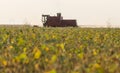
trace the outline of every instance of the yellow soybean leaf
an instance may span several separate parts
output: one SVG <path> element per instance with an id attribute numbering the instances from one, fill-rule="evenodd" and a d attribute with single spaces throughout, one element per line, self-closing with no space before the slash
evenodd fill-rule
<path id="1" fill-rule="evenodd" d="M 14 43 L 14 39 L 11 39 L 11 43 L 13 44 Z"/>
<path id="2" fill-rule="evenodd" d="M 54 69 L 49 72 L 51 73 L 57 73 L 55 69 Z"/>
<path id="3" fill-rule="evenodd" d="M 93 54 L 94 56 L 97 55 L 97 52 L 94 48 L 93 50 Z"/>
<path id="4" fill-rule="evenodd" d="M 52 38 L 55 38 L 55 35 L 52 35 Z"/>
<path id="5" fill-rule="evenodd" d="M 84 54 L 83 53 L 79 53 L 78 56 L 80 59 L 83 59 Z"/>
<path id="6" fill-rule="evenodd" d="M 74 71 L 71 73 L 80 73 L 75 71 Z"/>
<path id="7" fill-rule="evenodd" d="M 47 47 L 46 46 L 45 51 L 49 51 L 49 48 Z"/>
<path id="8" fill-rule="evenodd" d="M 61 49 L 64 49 L 64 43 L 61 43 L 60 46 Z"/>
<path id="9" fill-rule="evenodd" d="M 38 70 L 39 70 L 39 64 L 38 63 L 34 65 L 35 69 Z"/>
<path id="10" fill-rule="evenodd" d="M 34 55 L 34 56 L 35 59 L 39 59 L 41 55 L 41 51 L 39 50 L 37 50 Z"/>
<path id="11" fill-rule="evenodd" d="M 36 35 L 34 34 L 32 34 L 32 38 L 35 39 Z"/>
<path id="12" fill-rule="evenodd" d="M 115 73 L 115 72 L 118 68 L 119 65 L 117 64 L 112 64 L 109 66 L 109 70 L 107 70 L 111 73 Z"/>
<path id="13" fill-rule="evenodd" d="M 27 58 L 27 57 L 26 53 L 23 53 L 19 55 L 20 60 L 21 59 L 23 59 Z"/>
<path id="14" fill-rule="evenodd" d="M 14 46 L 9 46 L 9 49 L 12 49 L 13 47 Z"/>
<path id="15" fill-rule="evenodd" d="M 55 55 L 54 54 L 51 58 L 51 63 L 53 63 L 57 60 L 57 56 Z"/>
<path id="16" fill-rule="evenodd" d="M 27 59 L 27 57 L 26 53 L 21 53 L 21 54 L 15 57 L 15 60 L 18 62 L 25 61 L 23 60 Z"/>
<path id="17" fill-rule="evenodd" d="M 93 65 L 97 68 L 99 68 L 101 66 L 98 64 Z"/>
<path id="18" fill-rule="evenodd" d="M 7 65 L 7 61 L 5 60 L 3 60 L 2 63 L 5 67 Z"/>
<path id="19" fill-rule="evenodd" d="M 13 62 L 16 62 L 14 61 L 20 62 L 20 60 L 19 56 L 16 56 L 14 60 L 13 58 Z"/>
<path id="20" fill-rule="evenodd" d="M 28 58 L 25 60 L 25 64 L 28 64 L 29 63 L 29 59 Z"/>
<path id="21" fill-rule="evenodd" d="M 26 52 L 27 48 L 23 48 L 23 51 Z"/>
<path id="22" fill-rule="evenodd" d="M 46 73 L 57 73 L 55 69 L 53 69 L 47 72 L 43 72 Z"/>
<path id="23" fill-rule="evenodd" d="M 100 68 L 101 66 L 97 63 L 96 62 L 93 66 L 93 68 Z"/>
<path id="24" fill-rule="evenodd" d="M 25 42 L 23 38 L 19 38 L 18 41 L 18 45 L 23 45 Z"/>
<path id="25" fill-rule="evenodd" d="M 46 57 L 45 62 L 48 62 L 48 58 L 47 59 Z"/>
<path id="26" fill-rule="evenodd" d="M 93 64 L 92 70 L 96 72 L 97 73 L 105 73 L 101 65 L 97 63 Z"/>

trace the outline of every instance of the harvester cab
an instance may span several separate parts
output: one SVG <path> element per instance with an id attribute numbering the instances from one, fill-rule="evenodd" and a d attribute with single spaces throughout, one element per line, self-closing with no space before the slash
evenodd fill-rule
<path id="1" fill-rule="evenodd" d="M 48 19 L 48 17 L 51 15 L 42 15 L 42 22 L 45 27 L 45 24 Z"/>

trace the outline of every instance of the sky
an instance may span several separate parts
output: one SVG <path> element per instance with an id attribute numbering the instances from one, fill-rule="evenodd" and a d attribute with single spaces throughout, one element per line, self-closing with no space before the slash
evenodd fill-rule
<path id="1" fill-rule="evenodd" d="M 76 19 L 78 25 L 90 25 L 103 26 L 107 26 L 108 24 L 112 26 L 116 26 L 116 27 L 120 26 L 120 0 L 0 0 L 0 24 L 20 24 L 27 23 L 33 25 L 38 25 L 42 26 L 41 19 L 41 15 L 44 14 L 57 15 L 55 14 L 61 12 L 64 19 Z"/>

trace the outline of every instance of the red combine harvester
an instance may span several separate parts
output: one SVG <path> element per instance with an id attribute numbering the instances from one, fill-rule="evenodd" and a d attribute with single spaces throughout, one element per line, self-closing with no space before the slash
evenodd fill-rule
<path id="1" fill-rule="evenodd" d="M 43 26 L 46 27 L 77 27 L 77 23 L 76 20 L 67 20 L 69 19 L 66 20 L 65 18 L 65 21 L 61 15 L 61 13 L 57 13 L 57 16 L 43 15 L 42 14 L 42 18 Z"/>

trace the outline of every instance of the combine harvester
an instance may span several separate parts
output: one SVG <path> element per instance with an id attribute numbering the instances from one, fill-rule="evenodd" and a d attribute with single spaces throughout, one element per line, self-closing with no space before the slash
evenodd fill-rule
<path id="1" fill-rule="evenodd" d="M 43 15 L 42 16 L 42 22 L 44 27 L 77 27 L 77 24 L 76 20 L 63 19 L 63 16 L 62 18 L 61 13 L 57 13 L 57 16 Z"/>

